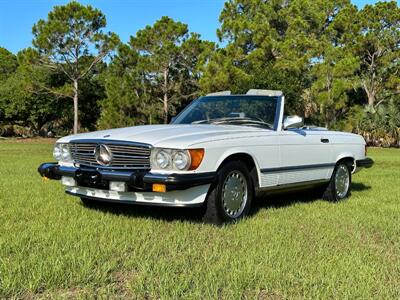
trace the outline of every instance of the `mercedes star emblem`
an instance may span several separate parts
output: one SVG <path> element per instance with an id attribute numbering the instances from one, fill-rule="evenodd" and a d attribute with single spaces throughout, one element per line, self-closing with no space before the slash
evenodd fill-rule
<path id="1" fill-rule="evenodd" d="M 107 146 L 103 144 L 100 144 L 96 146 L 94 153 L 96 160 L 100 165 L 106 166 L 110 165 L 110 164 L 112 160 L 112 153 L 108 146 Z"/>

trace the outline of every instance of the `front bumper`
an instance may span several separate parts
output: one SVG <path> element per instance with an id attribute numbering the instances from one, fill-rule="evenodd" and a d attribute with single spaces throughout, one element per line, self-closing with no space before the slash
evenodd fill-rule
<path id="1" fill-rule="evenodd" d="M 356 167 L 359 168 L 369 168 L 373 166 L 374 162 L 372 159 L 367 157 L 367 158 L 359 160 L 356 160 Z"/>
<path id="2" fill-rule="evenodd" d="M 211 184 L 216 181 L 217 176 L 216 172 L 181 174 L 162 174 L 152 173 L 148 171 L 116 170 L 110 170 L 98 168 L 86 168 L 82 167 L 78 168 L 74 167 L 61 166 L 56 163 L 44 163 L 39 166 L 38 171 L 42 177 L 46 177 L 50 179 L 60 180 L 63 176 L 70 177 L 75 179 L 79 187 L 93 188 L 103 190 L 109 190 L 109 181 L 123 182 L 127 183 L 128 191 L 133 191 L 152 192 L 152 184 L 165 184 L 167 191 L 183 190 L 198 186 Z"/>
<path id="3" fill-rule="evenodd" d="M 86 198 L 98 201 L 122 203 L 160 206 L 167 207 L 165 206 L 176 207 L 198 207 L 204 204 L 210 185 L 201 185 L 182 190 L 169 191 L 164 193 L 152 192 L 120 192 L 83 187 L 66 187 L 66 193 L 70 195 Z"/>

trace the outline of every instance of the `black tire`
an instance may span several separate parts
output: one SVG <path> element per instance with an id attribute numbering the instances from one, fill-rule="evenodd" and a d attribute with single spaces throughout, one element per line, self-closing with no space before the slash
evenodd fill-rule
<path id="1" fill-rule="evenodd" d="M 218 172 L 218 181 L 211 186 L 206 199 L 203 216 L 203 222 L 218 225 L 224 223 L 236 222 L 244 217 L 249 213 L 254 195 L 254 186 L 248 169 L 244 163 L 240 161 L 231 161 L 223 165 Z M 230 215 L 225 207 L 222 197 L 222 192 L 228 176 L 233 176 L 236 174 L 244 175 L 239 179 L 245 179 L 246 183 L 247 184 L 243 185 L 247 187 L 247 199 L 241 202 L 240 208 L 237 213 L 239 215 Z"/>
<path id="2" fill-rule="evenodd" d="M 352 177 L 351 174 L 351 166 L 345 161 L 339 161 L 336 165 L 329 183 L 326 187 L 323 193 L 322 198 L 327 201 L 336 202 L 346 198 L 350 195 L 350 189 Z M 347 190 L 343 189 L 341 194 L 340 191 L 336 185 L 337 180 L 335 180 L 335 179 L 339 172 L 343 173 L 346 170 L 348 178 Z"/>

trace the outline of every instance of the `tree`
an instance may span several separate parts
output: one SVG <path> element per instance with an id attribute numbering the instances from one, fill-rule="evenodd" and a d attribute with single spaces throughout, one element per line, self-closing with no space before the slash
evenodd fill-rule
<path id="1" fill-rule="evenodd" d="M 349 110 L 349 94 L 358 87 L 356 73 L 359 69 L 359 63 L 357 57 L 353 54 L 348 45 L 350 41 L 349 35 L 354 23 L 353 17 L 357 14 L 357 8 L 352 5 L 348 5 L 340 10 L 326 27 L 324 34 L 320 39 L 317 45 L 313 50 L 315 59 L 310 66 L 311 82 L 310 88 L 305 90 L 303 96 L 310 96 L 311 103 L 315 103 L 314 110 L 319 112 L 316 117 L 312 117 L 312 121 L 318 121 L 327 127 L 334 126 L 338 126 L 338 122 Z"/>
<path id="2" fill-rule="evenodd" d="M 241 49 L 237 48 L 232 45 L 228 45 L 226 48 L 218 49 L 212 54 L 207 64 L 204 68 L 204 71 L 200 81 L 201 90 L 205 93 L 210 93 L 218 91 L 230 90 L 234 93 L 243 93 L 250 88 L 252 88 L 253 76 L 249 74 L 240 66 L 239 61 L 242 56 Z"/>
<path id="3" fill-rule="evenodd" d="M 185 107 L 189 102 L 197 97 L 201 94 L 201 88 L 200 79 L 204 76 L 205 68 L 214 52 L 216 48 L 215 43 L 201 39 L 199 34 L 195 33 L 191 33 L 188 39 L 183 42 L 180 48 L 180 57 L 177 62 L 176 75 L 173 80 L 177 83 L 176 89 L 178 92 L 175 97 L 176 101 L 172 107 L 170 113 L 175 114 Z"/>
<path id="4" fill-rule="evenodd" d="M 102 112 L 98 124 L 99 128 L 117 127 L 168 122 L 169 116 L 174 114 L 200 93 L 199 81 L 204 71 L 203 67 L 206 63 L 214 49 L 214 43 L 201 40 L 198 34 L 188 32 L 187 25 L 174 21 L 168 17 L 164 17 L 152 26 L 148 26 L 131 39 L 129 43 L 120 46 L 109 67 L 105 77 L 106 98 L 101 101 Z"/>
<path id="5" fill-rule="evenodd" d="M 400 88 L 400 59 L 400 9 L 395 1 L 389 2 L 379 2 L 374 5 L 366 5 L 358 14 L 355 20 L 357 26 L 353 45 L 352 50 L 360 58 L 360 71 L 359 75 L 361 85 L 367 96 L 368 105 L 372 108 L 377 105 L 377 101 L 381 102 L 389 98 L 393 92 L 398 92 Z"/>
<path id="6" fill-rule="evenodd" d="M 33 44 L 39 52 L 38 63 L 53 70 L 61 70 L 72 84 L 72 93 L 64 92 L 64 95 L 73 99 L 74 115 L 74 133 L 77 133 L 79 129 L 78 112 L 79 82 L 88 75 L 95 65 L 102 61 L 107 54 L 114 49 L 119 42 L 117 35 L 113 33 L 104 33 L 102 29 L 106 26 L 106 18 L 100 11 L 89 6 L 85 6 L 73 1 L 64 6 L 55 6 L 53 10 L 48 15 L 47 20 L 40 20 L 34 25 L 32 30 L 34 37 Z M 92 57 L 90 61 L 82 61 L 83 57 Z M 55 91 L 48 87 L 48 90 L 59 94 L 61 90 Z"/>
<path id="7" fill-rule="evenodd" d="M 168 122 L 170 113 L 173 113 L 178 100 L 193 98 L 198 91 L 198 73 L 197 65 L 206 49 L 213 47 L 213 43 L 202 42 L 197 34 L 189 34 L 187 25 L 180 22 L 176 22 L 170 18 L 164 16 L 152 26 L 146 26 L 146 28 L 137 32 L 136 37 L 131 37 L 129 45 L 135 51 L 139 53 L 138 65 L 148 86 L 149 92 L 162 102 L 163 119 L 164 123 Z"/>
<path id="8" fill-rule="evenodd" d="M 13 75 L 16 70 L 18 66 L 16 56 L 6 49 L 0 46 L 0 121 L 6 119 L 6 110 L 8 110 L 7 103 L 10 98 L 5 95 L 8 94 L 7 88 L 7 84 L 3 82 L 5 81 Z"/>
<path id="9" fill-rule="evenodd" d="M 320 119 L 328 127 L 335 123 L 348 109 L 348 91 L 354 87 L 354 75 L 359 66 L 357 58 L 350 53 L 346 53 L 343 49 L 333 47 L 327 45 L 320 62 L 312 67 L 312 74 L 314 78 L 311 88 L 312 97 L 316 100 L 313 102 L 318 103 Z"/>
<path id="10" fill-rule="evenodd" d="M 0 81 L 5 79 L 11 74 L 15 72 L 18 66 L 16 56 L 6 49 L 2 47 L 0 47 Z"/>
<path id="11" fill-rule="evenodd" d="M 101 114 L 97 124 L 97 128 L 104 129 L 118 127 L 122 127 L 152 123 L 158 120 L 161 116 L 155 108 L 150 96 L 147 83 L 145 81 L 144 71 L 138 67 L 139 53 L 127 45 L 123 44 L 118 49 L 118 54 L 114 57 L 105 74 L 105 98 L 101 102 Z"/>
<path id="12" fill-rule="evenodd" d="M 26 132 L 47 136 L 50 131 L 54 134 L 61 135 L 69 134 L 73 125 L 73 111 L 71 111 L 70 98 L 64 95 L 68 93 L 69 84 L 69 80 L 65 74 L 60 70 L 56 70 L 50 69 L 42 65 L 32 63 L 32 57 L 35 58 L 38 53 L 29 48 L 21 51 L 16 55 L 18 68 L 0 83 L 0 123 L 8 128 L 22 126 Z M 91 70 L 89 75 L 82 79 L 79 86 L 80 109 L 80 113 L 82 117 L 82 127 L 87 130 L 94 130 L 96 121 L 99 115 L 99 109 L 98 100 L 104 98 L 104 88 L 102 76 L 106 67 L 105 63 L 99 63 Z M 93 57 L 82 57 L 82 64 L 93 59 Z"/>
<path id="13" fill-rule="evenodd" d="M 318 58 L 318 49 L 322 40 L 331 24 L 338 14 L 350 4 L 350 0 L 292 0 L 288 1 L 278 0 L 271 1 L 255 0 L 232 0 L 226 2 L 223 10 L 220 15 L 221 27 L 218 31 L 219 39 L 228 43 L 226 48 L 229 58 L 225 60 L 227 72 L 232 71 L 239 74 L 236 69 L 240 69 L 244 73 L 240 77 L 246 81 L 242 86 L 249 88 L 280 89 L 285 92 L 288 111 L 300 113 L 302 108 L 300 100 L 304 90 L 310 87 L 311 83 L 310 67 Z M 209 64 L 215 70 L 215 65 Z M 234 47 L 234 51 L 229 49 Z"/>
<path id="14" fill-rule="evenodd" d="M 37 82 L 51 86 L 63 85 L 63 73 L 55 73 L 45 68 L 32 67 L 26 57 L 26 51 L 21 51 L 17 54 L 18 68 L 4 80 L 0 82 L 0 119 L 5 121 L 9 125 L 17 125 L 26 127 L 32 133 L 38 134 L 44 125 L 63 116 L 65 106 L 63 104 L 62 99 L 57 98 L 52 95 L 42 93 L 38 94 L 32 88 L 32 77 Z"/>
<path id="15" fill-rule="evenodd" d="M 132 37 L 127 45 L 121 45 L 118 49 L 117 55 L 113 58 L 106 75 L 106 98 L 101 102 L 102 110 L 101 116 L 98 122 L 98 127 L 103 128 L 162 122 L 167 123 L 170 116 L 180 109 L 199 94 L 199 80 L 203 72 L 202 67 L 208 59 L 214 48 L 214 44 L 200 39 L 198 34 L 188 32 L 187 25 L 175 21 L 164 16 L 152 26 L 148 26 Z"/>

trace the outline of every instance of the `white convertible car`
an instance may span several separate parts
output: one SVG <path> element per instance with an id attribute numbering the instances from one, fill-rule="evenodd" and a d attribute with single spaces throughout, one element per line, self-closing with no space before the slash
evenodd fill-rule
<path id="1" fill-rule="evenodd" d="M 296 116 L 284 116 L 284 97 L 281 91 L 251 90 L 246 95 L 232 95 L 228 92 L 214 93 L 195 100 L 168 125 L 157 125 L 139 126 L 73 135 L 59 139 L 55 145 L 54 156 L 58 163 L 43 163 L 38 169 L 41 176 L 62 181 L 68 194 L 80 197 L 86 205 L 97 200 L 164 206 L 203 206 L 205 221 L 215 223 L 234 221 L 248 214 L 253 198 L 259 193 L 311 187 L 321 192 L 321 197 L 335 202 L 349 196 L 352 174 L 364 167 L 372 167 L 373 161 L 366 154 L 365 141 L 361 136 L 349 133 L 330 131 L 323 128 L 305 127 L 301 118 Z"/>

